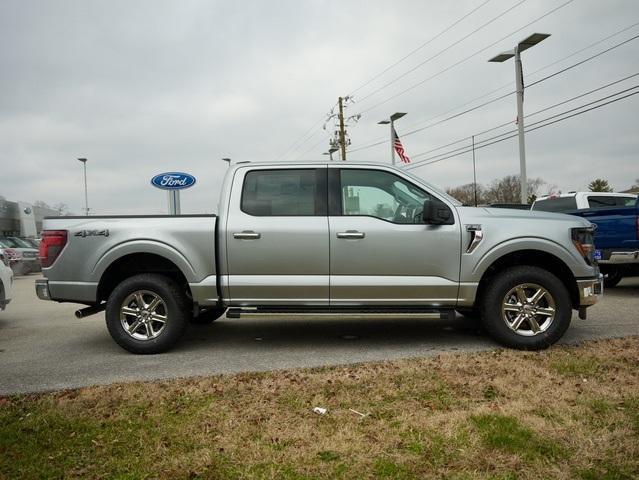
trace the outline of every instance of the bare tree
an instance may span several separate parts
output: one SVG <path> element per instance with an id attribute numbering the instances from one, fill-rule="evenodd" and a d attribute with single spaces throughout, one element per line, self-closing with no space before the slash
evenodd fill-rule
<path id="1" fill-rule="evenodd" d="M 445 189 L 447 193 L 458 200 L 465 205 L 475 205 L 475 192 L 474 183 L 470 183 L 459 186 Z M 485 188 L 481 184 L 477 184 L 477 204 L 481 204 L 485 203 Z"/>
<path id="2" fill-rule="evenodd" d="M 58 215 L 62 216 L 66 214 L 68 211 L 68 205 L 64 203 L 61 202 L 54 205 L 53 205 L 52 209 L 57 211 Z"/>
<path id="3" fill-rule="evenodd" d="M 494 180 L 490 185 L 486 194 L 488 203 L 520 203 L 520 181 L 518 175 L 508 175 L 502 178 Z M 547 183 L 542 178 L 530 178 L 527 182 L 527 197 L 529 201 L 537 196 L 539 189 Z"/>
<path id="4" fill-rule="evenodd" d="M 33 204 L 34 207 L 37 207 L 50 209 L 51 207 L 45 202 L 41 200 L 36 200 Z"/>

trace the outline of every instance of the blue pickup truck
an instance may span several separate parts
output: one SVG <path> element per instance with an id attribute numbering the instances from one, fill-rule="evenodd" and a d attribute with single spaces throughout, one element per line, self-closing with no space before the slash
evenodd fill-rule
<path id="1" fill-rule="evenodd" d="M 580 216 L 597 225 L 594 238 L 595 248 L 595 257 L 599 264 L 601 272 L 605 275 L 604 282 L 605 287 L 615 287 L 623 277 L 639 276 L 639 200 L 633 196 L 622 196 L 618 194 L 607 194 L 609 202 L 614 198 L 616 205 L 612 206 L 597 206 L 593 208 L 574 208 L 574 200 L 567 200 L 566 195 L 554 197 L 547 197 L 533 204 L 532 210 L 553 211 Z M 572 208 L 560 208 L 564 205 Z"/>

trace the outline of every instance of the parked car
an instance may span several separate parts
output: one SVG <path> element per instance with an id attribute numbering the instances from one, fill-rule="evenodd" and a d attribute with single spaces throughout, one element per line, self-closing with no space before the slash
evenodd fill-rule
<path id="1" fill-rule="evenodd" d="M 531 209 L 536 211 L 559 212 L 566 212 L 579 209 L 600 208 L 617 207 L 632 206 L 637 199 L 637 195 L 626 193 L 600 192 L 571 192 L 564 194 L 556 194 L 539 197 L 533 204 Z"/>
<path id="2" fill-rule="evenodd" d="M 22 237 L 19 239 L 28 244 L 33 248 L 37 250 L 38 248 L 39 250 L 40 239 L 30 238 L 22 238 Z"/>
<path id="3" fill-rule="evenodd" d="M 38 249 L 34 248 L 26 242 L 19 238 L 15 237 L 0 237 L 0 247 L 9 248 L 13 249 L 19 253 L 19 262 L 16 263 L 16 267 L 20 269 L 14 269 L 15 274 L 23 274 L 41 271 L 40 261 L 38 257 Z"/>
<path id="4" fill-rule="evenodd" d="M 157 353 L 168 349 L 181 337 L 193 316 L 199 322 L 212 321 L 225 313 L 234 318 L 263 312 L 292 314 L 327 313 L 343 317 L 354 314 L 378 313 L 425 314 L 454 318 L 456 310 L 481 318 L 489 334 L 506 346 L 524 349 L 542 349 L 556 342 L 569 327 L 573 308 L 585 319 L 587 307 L 596 303 L 602 292 L 601 277 L 593 257 L 592 224 L 582 218 L 542 212 L 466 207 L 445 193 L 405 171 L 387 165 L 365 164 L 260 163 L 230 166 L 222 186 L 219 215 L 45 217 L 40 251 L 45 279 L 36 279 L 36 293 L 40 299 L 87 304 L 75 314 L 80 317 L 106 310 L 106 325 L 114 341 L 133 353 Z"/>
<path id="5" fill-rule="evenodd" d="M 0 251 L 0 310 L 4 310 L 10 302 L 12 298 L 13 272 L 9 265 L 9 260 L 4 253 Z"/>
<path id="6" fill-rule="evenodd" d="M 597 226 L 594 235 L 595 250 L 594 255 L 604 276 L 604 285 L 609 288 L 615 287 L 624 277 L 639 276 L 639 201 L 636 196 L 625 194 L 623 195 L 607 196 L 608 201 L 618 203 L 619 205 L 607 207 L 599 206 L 592 208 L 565 210 L 564 213 L 583 217 Z M 540 206 L 545 208 L 555 200 L 550 200 Z M 598 199 L 590 204 L 601 203 Z M 535 203 L 533 210 L 537 207 Z"/>

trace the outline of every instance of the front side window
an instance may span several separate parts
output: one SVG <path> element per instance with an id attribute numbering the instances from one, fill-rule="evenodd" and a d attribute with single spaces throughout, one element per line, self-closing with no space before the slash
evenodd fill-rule
<path id="1" fill-rule="evenodd" d="M 615 196 L 589 196 L 588 198 L 589 206 L 592 208 L 612 207 L 621 206 L 619 207 L 628 206 L 635 206 L 636 199 L 631 197 Z"/>
<path id="2" fill-rule="evenodd" d="M 341 169 L 340 174 L 341 202 L 342 215 L 350 215 L 371 216 L 394 223 L 423 224 L 422 214 L 424 202 L 432 199 L 430 195 L 411 183 L 389 172 L 376 170 L 354 169 Z"/>
<path id="3" fill-rule="evenodd" d="M 279 170 L 256 170 L 248 172 L 245 176 L 241 202 L 241 210 L 249 215 L 258 216 L 311 216 L 324 214 L 322 203 L 318 195 L 318 184 L 323 172 L 319 169 L 281 169 Z"/>

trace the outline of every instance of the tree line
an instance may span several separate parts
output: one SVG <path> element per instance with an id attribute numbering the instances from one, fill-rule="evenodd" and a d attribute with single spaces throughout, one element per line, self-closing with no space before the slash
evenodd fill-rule
<path id="1" fill-rule="evenodd" d="M 520 181 L 518 175 L 508 175 L 494 180 L 488 184 L 475 183 L 469 183 L 454 187 L 447 188 L 446 192 L 450 195 L 466 205 L 482 205 L 498 203 L 520 203 Z M 545 194 L 561 193 L 555 185 L 550 185 L 541 178 L 532 178 L 527 180 L 527 193 L 528 203 L 532 203 L 540 193 L 541 188 L 547 185 Z M 606 179 L 597 178 L 590 182 L 588 186 L 589 190 L 595 192 L 611 192 L 615 190 Z M 637 179 L 634 186 L 630 188 L 639 187 L 639 179 Z"/>

